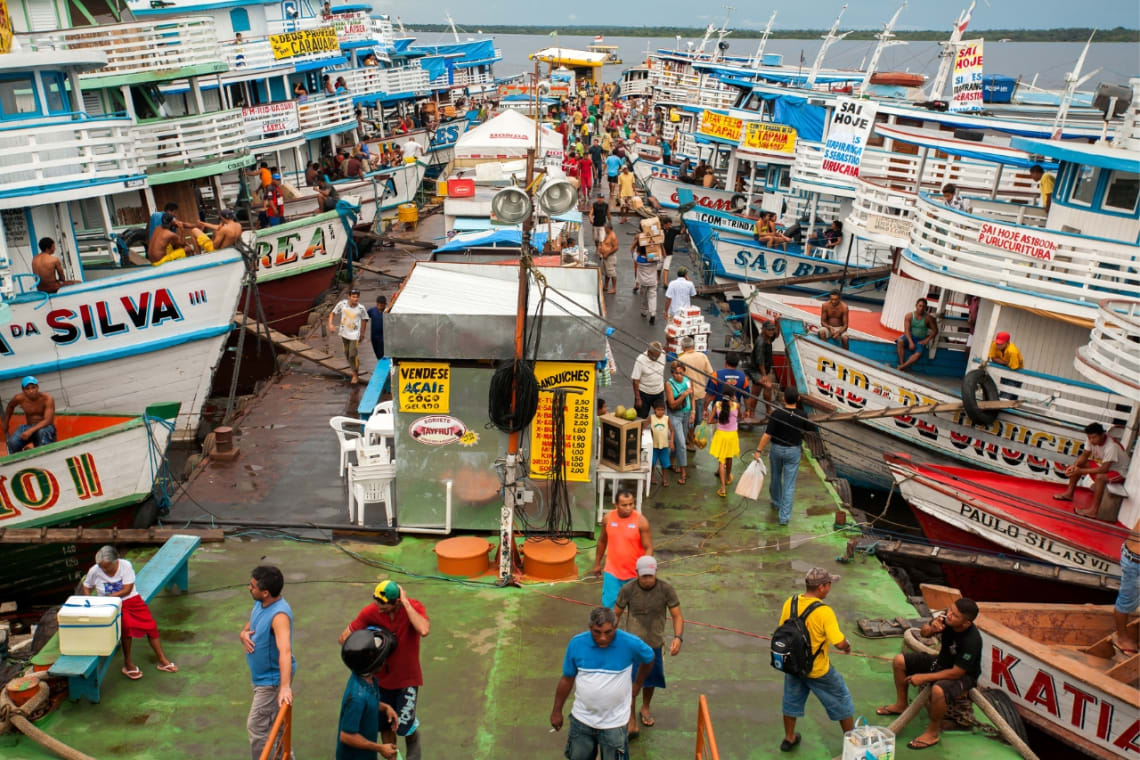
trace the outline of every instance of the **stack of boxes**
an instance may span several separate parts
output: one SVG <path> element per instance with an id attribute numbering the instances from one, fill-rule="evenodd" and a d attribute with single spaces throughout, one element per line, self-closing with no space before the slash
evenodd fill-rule
<path id="1" fill-rule="evenodd" d="M 641 220 L 641 231 L 638 237 L 638 244 L 644 247 L 648 260 L 656 262 L 665 255 L 663 246 L 665 239 L 658 217 L 652 217 Z"/>
<path id="2" fill-rule="evenodd" d="M 681 351 L 680 341 L 683 337 L 688 336 L 693 337 L 695 350 L 702 352 L 708 352 L 711 326 L 704 317 L 700 308 L 695 306 L 690 306 L 677 313 L 666 327 L 666 351 L 679 355 Z"/>

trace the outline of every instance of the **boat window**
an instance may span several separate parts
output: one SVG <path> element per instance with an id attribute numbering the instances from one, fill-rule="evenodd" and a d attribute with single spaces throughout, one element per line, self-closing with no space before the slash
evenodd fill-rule
<path id="1" fill-rule="evenodd" d="M 30 74 L 9 76 L 0 79 L 0 117 L 9 117 L 27 114 L 40 114 L 41 112 L 32 76 Z"/>
<path id="2" fill-rule="evenodd" d="M 1115 171 L 1110 176 L 1103 203 L 1103 208 L 1133 213 L 1137 210 L 1138 198 L 1140 194 L 1140 174 L 1135 172 Z"/>
<path id="3" fill-rule="evenodd" d="M 69 112 L 67 90 L 63 73 L 56 72 L 44 72 L 43 79 L 49 113 L 65 113 Z"/>
<path id="4" fill-rule="evenodd" d="M 1079 205 L 1090 206 L 1094 195 L 1100 171 L 1098 167 L 1080 166 L 1076 170 L 1069 199 L 1071 203 Z"/>
<path id="5" fill-rule="evenodd" d="M 248 12 L 243 8 L 237 8 L 230 11 L 230 19 L 232 28 L 234 33 L 241 33 L 250 31 L 251 29 Z"/>

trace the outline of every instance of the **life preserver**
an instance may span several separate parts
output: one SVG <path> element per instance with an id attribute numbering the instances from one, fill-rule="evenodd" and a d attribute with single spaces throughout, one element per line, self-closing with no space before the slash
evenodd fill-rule
<path id="1" fill-rule="evenodd" d="M 925 76 L 920 74 L 905 72 L 878 72 L 871 75 L 870 80 L 870 84 L 883 85 L 890 85 L 908 87 L 919 87 L 925 85 Z"/>
<path id="2" fill-rule="evenodd" d="M 999 394 L 996 384 L 986 373 L 984 369 L 980 368 L 967 373 L 963 379 L 962 385 L 961 396 L 964 408 L 971 421 L 979 425 L 990 425 L 998 418 L 999 412 L 995 410 L 984 410 L 978 407 L 977 393 L 980 388 L 984 400 L 989 401 L 999 400 Z"/>

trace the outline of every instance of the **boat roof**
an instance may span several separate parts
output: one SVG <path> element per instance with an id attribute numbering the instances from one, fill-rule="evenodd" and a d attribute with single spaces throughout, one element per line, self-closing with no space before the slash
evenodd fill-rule
<path id="1" fill-rule="evenodd" d="M 939 130 L 883 124 L 877 124 L 874 128 L 879 135 L 892 140 L 922 147 L 935 149 L 948 154 L 1025 168 L 1041 163 L 1028 152 L 1010 146 L 1005 136 L 989 136 L 983 141 L 967 140 L 955 137 L 953 132 Z"/>
<path id="2" fill-rule="evenodd" d="M 107 65 L 107 55 L 103 50 L 95 48 L 32 50 L 12 48 L 11 52 L 0 56 L 0 72 L 27 72 L 33 70 L 72 70 L 81 71 L 98 70 Z"/>
<path id="3" fill-rule="evenodd" d="M 1118 148 L 1106 143 L 1087 144 L 1027 138 L 1015 137 L 1010 141 L 1012 145 L 1028 153 L 1053 157 L 1058 160 L 1079 164 L 1140 173 L 1140 155 L 1137 151 Z"/>
<path id="4" fill-rule="evenodd" d="M 600 66 L 608 59 L 608 54 L 560 47 L 549 47 L 530 54 L 530 59 L 537 59 L 545 62 L 564 63 L 581 66 Z"/>
<path id="5" fill-rule="evenodd" d="M 389 310 L 391 314 L 459 316 L 515 316 L 518 291 L 518 272 L 494 265 L 436 262 L 417 262 Z M 553 292 L 547 294 L 546 314 L 567 314 L 580 317 L 591 317 L 590 305 L 598 302 L 597 270 L 556 267 L 540 267 L 542 273 L 550 285 L 567 294 L 569 299 Z M 542 296 L 540 288 L 530 288 L 530 313 L 536 313 Z M 474 237 L 489 237 L 476 234 L 463 236 L 470 239 L 463 245 L 453 245 L 436 250 L 451 250 L 472 247 Z M 499 242 L 509 244 L 510 232 L 501 232 Z M 464 293 L 464 297 L 457 302 L 456 293 Z M 480 243 L 484 245 L 494 241 L 488 240 Z"/>

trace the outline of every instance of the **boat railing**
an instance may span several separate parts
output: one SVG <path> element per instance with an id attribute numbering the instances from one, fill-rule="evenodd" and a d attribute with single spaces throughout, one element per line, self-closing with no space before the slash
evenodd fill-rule
<path id="1" fill-rule="evenodd" d="M 357 123 L 353 105 L 351 92 L 314 98 L 310 97 L 306 102 L 298 104 L 299 120 L 301 131 L 305 133 L 335 129 L 339 127 L 352 128 Z"/>
<path id="2" fill-rule="evenodd" d="M 467 86 L 475 84 L 493 84 L 495 79 L 491 70 L 478 67 L 460 69 L 454 71 L 453 84 L 459 86 Z"/>
<path id="3" fill-rule="evenodd" d="M 972 213 L 983 215 L 989 219 L 1007 223 L 1038 228 L 1045 228 L 1047 221 L 1047 213 L 1043 207 L 995 199 L 981 199 L 975 198 L 969 200 L 969 208 Z"/>
<path id="4" fill-rule="evenodd" d="M 6 128 L 0 131 L 0 195 L 24 193 L 30 196 L 51 191 L 61 185 L 73 188 L 84 186 L 97 187 L 109 182 L 139 176 L 144 173 L 135 145 L 133 122 L 128 116 L 61 121 L 54 123 L 34 122 L 23 128 Z"/>
<path id="5" fill-rule="evenodd" d="M 429 73 L 417 64 L 402 67 L 386 69 L 371 67 L 337 70 L 336 76 L 344 76 L 348 90 L 355 95 L 381 93 L 423 92 L 429 89 Z"/>
<path id="6" fill-rule="evenodd" d="M 349 12 L 332 14 L 328 16 L 321 14 L 312 17 L 271 21 L 267 23 L 269 34 L 274 35 L 313 30 L 325 27 L 333 27 L 342 46 L 346 45 L 353 46 L 362 42 L 373 42 L 380 47 L 389 47 L 394 43 L 395 35 L 391 23 L 382 19 L 372 19 L 364 9 Z"/>
<path id="7" fill-rule="evenodd" d="M 286 58 L 279 59 L 275 58 L 272 45 L 267 37 L 223 42 L 219 44 L 219 51 L 229 67 L 231 76 L 243 71 L 269 69 L 277 67 L 292 67 L 298 64 L 338 57 L 339 51 L 320 51 L 300 54 Z"/>
<path id="8" fill-rule="evenodd" d="M 1075 366 L 1084 375 L 1117 391 L 1135 396 L 1140 388 L 1140 300 L 1106 299 L 1100 302 L 1094 326 L 1090 334 L 1089 343 L 1078 348 Z"/>
<path id="9" fill-rule="evenodd" d="M 904 272 L 919 279 L 929 280 L 931 273 L 954 280 L 943 284 L 965 292 L 975 292 L 979 285 L 1002 289 L 1002 299 L 1012 304 L 1043 308 L 1042 298 L 1053 300 L 1052 308 L 1066 314 L 1093 317 L 1101 299 L 1115 295 L 1130 296 L 1140 291 L 1140 273 L 1137 269 L 1136 245 L 1049 229 L 1008 222 L 1010 210 L 1018 204 L 977 203 L 969 213 L 945 206 L 941 201 L 924 194 L 917 201 L 911 238 L 901 264 Z M 986 215 L 992 205 L 1004 206 L 993 218 Z M 1032 219 L 1032 207 L 1024 207 L 1025 219 Z"/>
<path id="10" fill-rule="evenodd" d="M 148 171 L 161 170 L 168 171 L 240 155 L 247 152 L 247 140 L 241 108 L 180 117 L 159 119 L 138 123 L 134 128 L 136 147 L 140 160 Z"/>
<path id="11" fill-rule="evenodd" d="M 188 16 L 169 20 L 103 25 L 33 33 L 22 36 L 35 51 L 94 48 L 106 52 L 107 64 L 103 68 L 79 74 L 82 82 L 97 82 L 114 78 L 151 74 L 160 79 L 186 75 L 187 70 L 194 70 L 198 73 L 210 73 L 224 70 L 213 17 L 207 16 Z"/>

